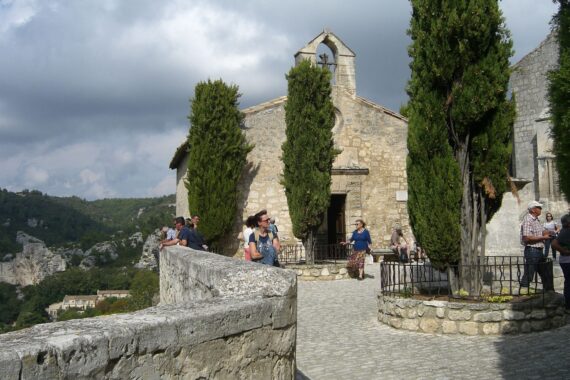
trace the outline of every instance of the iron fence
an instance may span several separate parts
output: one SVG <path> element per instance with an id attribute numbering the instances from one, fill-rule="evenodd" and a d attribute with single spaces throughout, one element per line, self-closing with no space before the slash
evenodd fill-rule
<path id="1" fill-rule="evenodd" d="M 449 266 L 446 271 L 440 271 L 433 267 L 430 262 L 424 263 L 381 262 L 380 271 L 381 292 L 385 295 L 397 295 L 403 297 L 410 297 L 416 295 L 439 296 L 479 300 L 491 297 L 540 294 L 553 289 L 553 263 L 551 259 L 545 258 L 535 261 L 527 261 L 521 256 L 487 256 L 479 259 L 477 263 L 473 265 L 458 264 Z"/>
<path id="2" fill-rule="evenodd" d="M 329 263 L 336 263 L 340 261 L 346 261 L 352 253 L 353 249 L 351 244 L 342 245 L 340 244 L 328 244 L 324 245 L 316 245 L 313 250 L 314 262 L 316 264 Z M 307 262 L 306 251 L 304 246 L 300 244 L 296 245 L 282 245 L 279 260 L 281 264 L 303 264 Z"/>

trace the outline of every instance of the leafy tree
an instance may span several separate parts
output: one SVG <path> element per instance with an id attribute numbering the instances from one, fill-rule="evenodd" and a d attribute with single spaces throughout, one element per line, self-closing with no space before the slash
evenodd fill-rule
<path id="1" fill-rule="evenodd" d="M 46 322 L 46 318 L 40 312 L 36 311 L 22 311 L 19 315 L 16 322 L 16 329 L 26 328 L 37 324 Z"/>
<path id="2" fill-rule="evenodd" d="M 0 282 L 0 322 L 8 325 L 14 322 L 18 316 L 21 303 L 17 296 L 16 287 L 10 284 Z"/>
<path id="3" fill-rule="evenodd" d="M 152 306 L 152 299 L 159 291 L 159 278 L 157 273 L 150 271 L 144 270 L 138 272 L 134 277 L 130 292 L 129 304 L 132 310 L 137 310 Z"/>
<path id="4" fill-rule="evenodd" d="M 476 277 L 466 269 L 476 263 L 479 255 L 484 256 L 486 224 L 500 206 L 503 194 L 508 188 L 508 165 L 511 153 L 511 133 L 514 116 L 514 100 L 506 100 L 510 72 L 508 59 L 512 54 L 512 43 L 496 0 L 459 1 L 449 0 L 436 1 L 424 0 L 412 0 L 412 17 L 409 31 L 412 41 L 410 48 L 412 76 L 408 86 L 410 101 L 408 106 L 409 122 L 408 144 L 409 154 L 407 163 L 409 196 L 408 204 L 411 224 L 416 237 L 425 248 L 432 262 L 440 269 L 459 261 L 462 286 L 470 290 L 478 283 Z"/>
<path id="5" fill-rule="evenodd" d="M 189 154 L 188 179 L 186 185 L 188 192 L 189 207 L 193 214 L 197 214 L 201 216 L 200 230 L 209 242 L 215 242 L 231 229 L 237 210 L 238 183 L 245 165 L 247 155 L 253 147 L 248 144 L 240 128 L 243 116 L 238 107 L 239 92 L 237 85 L 228 86 L 221 80 L 211 81 L 197 83 L 189 117 L 191 124 L 188 138 Z"/>
<path id="6" fill-rule="evenodd" d="M 567 200 L 570 200 L 570 167 L 570 1 L 566 0 L 555 0 L 559 5 L 559 10 L 553 19 L 553 23 L 557 31 L 559 46 L 559 67 L 549 73 L 549 90 L 548 95 L 550 103 L 552 126 L 551 133 L 553 140 L 553 152 L 556 157 L 556 164 L 559 175 L 559 185 Z"/>
<path id="7" fill-rule="evenodd" d="M 285 189 L 294 235 L 304 241 L 308 261 L 312 262 L 316 232 L 330 203 L 331 168 L 334 160 L 339 151 L 334 148 L 332 129 L 334 125 L 334 107 L 331 97 L 331 74 L 328 69 L 319 67 L 306 60 L 290 70 L 286 77 L 288 81 L 288 98 L 285 106 L 286 116 L 286 140 L 282 147 L 284 168 L 282 183 Z"/>

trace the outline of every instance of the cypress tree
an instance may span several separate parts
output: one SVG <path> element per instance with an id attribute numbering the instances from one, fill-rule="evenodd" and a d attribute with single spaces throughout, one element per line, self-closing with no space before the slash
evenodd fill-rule
<path id="1" fill-rule="evenodd" d="M 553 141 L 553 152 L 556 157 L 556 165 L 559 175 L 559 183 L 561 191 L 564 193 L 566 199 L 570 201 L 570 162 L 570 1 L 566 0 L 556 0 L 559 4 L 559 10 L 552 20 L 558 36 L 559 48 L 559 64 L 558 69 L 554 70 L 549 73 L 549 90 L 548 94 L 551 111 L 551 119 L 552 125 L 551 134 Z"/>
<path id="2" fill-rule="evenodd" d="M 236 85 L 227 86 L 222 80 L 210 81 L 197 83 L 189 117 L 191 125 L 188 138 L 189 150 L 188 178 L 186 184 L 188 195 L 189 208 L 193 215 L 201 215 L 200 230 L 209 242 L 216 242 L 231 229 L 237 210 L 237 185 L 246 162 L 246 158 L 252 147 L 247 142 L 240 128 L 243 116 L 238 107 L 239 91 Z"/>
<path id="3" fill-rule="evenodd" d="M 484 256 L 486 224 L 500 206 L 503 193 L 508 190 L 508 166 L 512 149 L 511 134 L 514 117 L 514 100 L 507 100 L 509 74 L 509 58 L 512 54 L 512 43 L 496 0 L 455 1 L 411 0 L 413 12 L 409 31 L 412 41 L 409 50 L 412 74 L 408 87 L 409 105 L 408 159 L 407 163 L 409 196 L 408 205 L 411 225 L 416 237 L 426 250 L 433 264 L 442 269 L 451 264 L 458 264 L 462 286 L 471 291 L 479 280 L 467 269 L 476 264 L 479 256 Z"/>
<path id="4" fill-rule="evenodd" d="M 303 240 L 306 248 L 307 262 L 313 262 L 314 238 L 317 230 L 330 203 L 331 170 L 333 162 L 338 152 L 334 147 L 332 132 L 334 125 L 334 107 L 331 97 L 331 74 L 328 69 L 319 67 L 306 60 L 290 70 L 286 77 L 288 81 L 288 98 L 285 106 L 286 116 L 286 142 L 282 145 L 284 169 L 282 184 L 284 186 L 293 227 L 293 235 Z"/>

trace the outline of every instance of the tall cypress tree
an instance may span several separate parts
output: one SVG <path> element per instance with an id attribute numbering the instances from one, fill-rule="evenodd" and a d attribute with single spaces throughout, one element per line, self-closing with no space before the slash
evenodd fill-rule
<path id="1" fill-rule="evenodd" d="M 556 0 L 559 4 L 559 9 L 557 13 L 553 18 L 553 22 L 557 32 L 559 45 L 559 67 L 549 73 L 549 92 L 548 94 L 550 103 L 552 124 L 551 135 L 553 139 L 553 152 L 556 157 L 556 165 L 559 175 L 559 185 L 567 200 L 570 201 L 570 152 L 570 1 L 566 0 Z"/>
<path id="2" fill-rule="evenodd" d="M 209 242 L 215 242 L 231 229 L 237 210 L 237 185 L 246 162 L 246 158 L 252 147 L 247 142 L 240 128 L 243 116 L 238 107 L 239 91 L 236 85 L 227 86 L 222 80 L 210 81 L 197 83 L 189 117 L 191 125 L 188 138 L 189 150 L 188 178 L 186 183 L 190 212 L 201 216 L 200 230 Z"/>
<path id="3" fill-rule="evenodd" d="M 328 69 L 319 67 L 306 60 L 290 70 L 286 77 L 288 81 L 288 98 L 285 106 L 286 116 L 286 140 L 282 147 L 283 154 L 284 172 L 282 183 L 285 189 L 294 235 L 305 243 L 308 263 L 313 261 L 314 240 L 318 226 L 322 223 L 323 217 L 330 203 L 331 170 L 333 162 L 338 152 L 334 147 L 332 131 L 334 124 L 334 107 L 331 97 L 331 74 Z"/>
<path id="4" fill-rule="evenodd" d="M 477 278 L 468 270 L 484 253 L 486 224 L 500 206 L 503 194 L 508 188 L 508 166 L 512 149 L 510 141 L 514 114 L 514 101 L 506 100 L 510 72 L 508 59 L 512 54 L 512 43 L 496 0 L 475 0 L 467 1 L 445 0 L 411 0 L 413 12 L 409 31 L 412 41 L 410 49 L 412 75 L 408 87 L 409 96 L 408 175 L 410 221 L 415 235 L 426 250 L 433 264 L 440 268 L 459 262 L 462 286 L 471 291 L 477 284 Z"/>

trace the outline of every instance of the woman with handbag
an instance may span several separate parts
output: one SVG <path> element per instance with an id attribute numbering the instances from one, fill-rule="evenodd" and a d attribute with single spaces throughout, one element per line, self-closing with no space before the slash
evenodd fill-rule
<path id="1" fill-rule="evenodd" d="M 356 228 L 353 232 L 350 241 L 353 245 L 353 252 L 349 259 L 348 268 L 350 270 L 358 269 L 358 280 L 364 280 L 364 265 L 366 253 L 372 243 L 369 231 L 365 228 L 366 224 L 361 218 L 355 221 Z M 347 244 L 345 242 L 341 244 Z"/>

